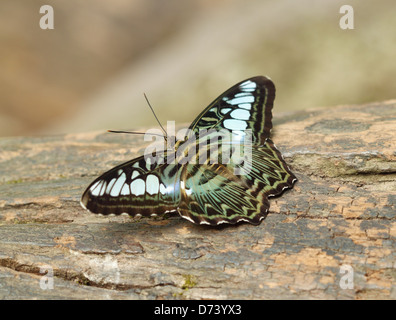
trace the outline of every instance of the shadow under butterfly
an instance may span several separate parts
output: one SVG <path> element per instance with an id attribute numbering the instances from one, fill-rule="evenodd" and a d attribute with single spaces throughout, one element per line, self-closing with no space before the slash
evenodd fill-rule
<path id="1" fill-rule="evenodd" d="M 191 143 L 188 137 L 175 143 L 171 153 L 169 149 L 155 154 L 155 162 L 151 157 L 141 156 L 111 169 L 93 181 L 82 195 L 81 206 L 91 212 L 105 215 L 116 214 L 127 214 L 131 216 L 153 216 L 169 212 L 177 212 L 182 217 L 194 223 L 214 226 L 224 223 L 234 224 L 243 221 L 256 225 L 267 216 L 270 205 L 267 197 L 279 195 L 287 188 L 292 188 L 297 179 L 270 138 L 270 131 L 272 127 L 272 109 L 275 96 L 275 86 L 268 77 L 256 76 L 238 83 L 219 96 L 193 121 L 189 128 L 198 138 Z M 175 162 L 175 151 L 196 149 L 195 160 L 200 156 L 211 152 L 212 145 L 206 142 L 212 133 L 224 130 L 228 131 L 237 136 L 241 144 L 246 134 L 250 133 L 250 168 L 242 174 L 235 174 L 236 170 L 243 168 L 243 161 L 219 161 L 211 164 L 210 158 L 205 161 L 189 161 L 185 163 Z M 232 143 L 216 143 L 216 147 L 222 149 L 235 147 L 235 138 Z M 200 131 L 205 130 L 211 134 L 199 135 Z"/>

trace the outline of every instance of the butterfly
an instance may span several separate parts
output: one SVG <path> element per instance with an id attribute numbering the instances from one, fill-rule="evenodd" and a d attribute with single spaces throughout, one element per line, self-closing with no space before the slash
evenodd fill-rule
<path id="1" fill-rule="evenodd" d="M 174 154 L 169 149 L 155 153 L 155 162 L 149 157 L 141 156 L 117 166 L 98 177 L 87 188 L 82 196 L 81 206 L 91 212 L 105 215 L 114 214 L 127 214 L 131 216 L 153 216 L 169 212 L 176 212 L 182 217 L 196 224 L 217 225 L 224 223 L 234 224 L 243 221 L 256 225 L 267 216 L 270 205 L 267 197 L 279 195 L 287 188 L 292 188 L 297 179 L 270 138 L 270 133 L 272 126 L 272 109 L 275 96 L 275 86 L 268 77 L 258 76 L 241 81 L 223 93 L 198 115 L 188 129 L 198 138 L 193 145 L 187 138 L 178 140 L 173 147 L 173 151 L 192 149 L 198 150 L 195 158 L 212 152 L 212 147 L 231 150 L 237 146 L 249 149 L 241 144 L 245 139 L 250 141 L 250 161 L 230 161 L 229 157 L 222 162 L 201 161 L 197 163 L 192 161 L 183 163 L 168 161 Z M 233 137 L 238 137 L 229 142 L 210 143 L 213 132 L 222 131 L 231 132 Z M 235 169 L 240 169 L 249 162 L 249 169 L 243 174 L 235 174 Z M 205 130 L 207 135 L 198 135 Z"/>

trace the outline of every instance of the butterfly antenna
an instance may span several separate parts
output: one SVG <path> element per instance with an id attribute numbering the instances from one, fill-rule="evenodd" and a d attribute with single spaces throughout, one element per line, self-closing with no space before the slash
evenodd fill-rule
<path id="1" fill-rule="evenodd" d="M 164 137 L 167 142 L 167 139 L 168 135 L 166 131 L 160 122 L 155 113 L 145 93 L 144 92 L 144 96 L 154 116 L 161 128 L 165 135 Z"/>
<path id="2" fill-rule="evenodd" d="M 154 135 L 158 136 L 163 137 L 163 135 L 152 133 L 135 132 L 133 131 L 125 131 L 111 130 L 107 130 L 107 132 L 114 133 L 118 133 L 135 134 L 139 134 L 143 135 L 147 134 Z"/>

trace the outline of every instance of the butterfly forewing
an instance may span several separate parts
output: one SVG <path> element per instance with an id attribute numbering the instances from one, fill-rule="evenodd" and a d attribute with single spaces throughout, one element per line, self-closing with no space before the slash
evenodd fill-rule
<path id="1" fill-rule="evenodd" d="M 272 109 L 275 96 L 275 88 L 273 83 L 270 79 L 260 76 L 245 80 L 237 84 L 225 92 L 212 102 L 194 121 L 189 128 L 197 134 L 203 129 L 215 129 L 220 130 L 224 129 L 242 133 L 249 129 L 252 133 L 252 140 L 253 144 L 263 144 L 265 139 L 269 137 L 272 126 Z"/>
<path id="2" fill-rule="evenodd" d="M 166 164 L 166 153 L 159 153 L 149 157 L 142 156 L 113 168 L 99 177 L 90 184 L 83 195 L 81 201 L 82 206 L 94 213 L 109 214 L 119 214 L 126 213 L 132 216 L 139 214 L 145 216 L 167 212 L 175 211 L 179 200 L 177 197 L 180 194 L 174 190 L 178 183 L 178 168 L 171 164 Z"/>

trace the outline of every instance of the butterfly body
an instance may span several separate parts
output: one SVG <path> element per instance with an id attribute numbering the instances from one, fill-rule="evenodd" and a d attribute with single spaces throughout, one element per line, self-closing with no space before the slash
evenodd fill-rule
<path id="1" fill-rule="evenodd" d="M 291 188 L 296 178 L 269 137 L 272 126 L 272 106 L 275 95 L 275 87 L 270 79 L 261 76 L 248 79 L 237 84 L 215 99 L 194 121 L 189 128 L 190 135 L 181 140 L 170 143 L 167 150 L 149 155 L 142 156 L 113 168 L 92 182 L 82 196 L 81 205 L 91 212 L 105 214 L 122 214 L 150 216 L 171 212 L 177 212 L 184 218 L 196 224 L 217 225 L 223 223 L 236 223 L 242 220 L 256 225 L 267 215 L 269 207 L 268 196 L 277 195 L 287 188 Z M 236 148 L 250 156 L 235 161 L 232 155 Z M 227 131 L 232 138 L 226 138 Z"/>

